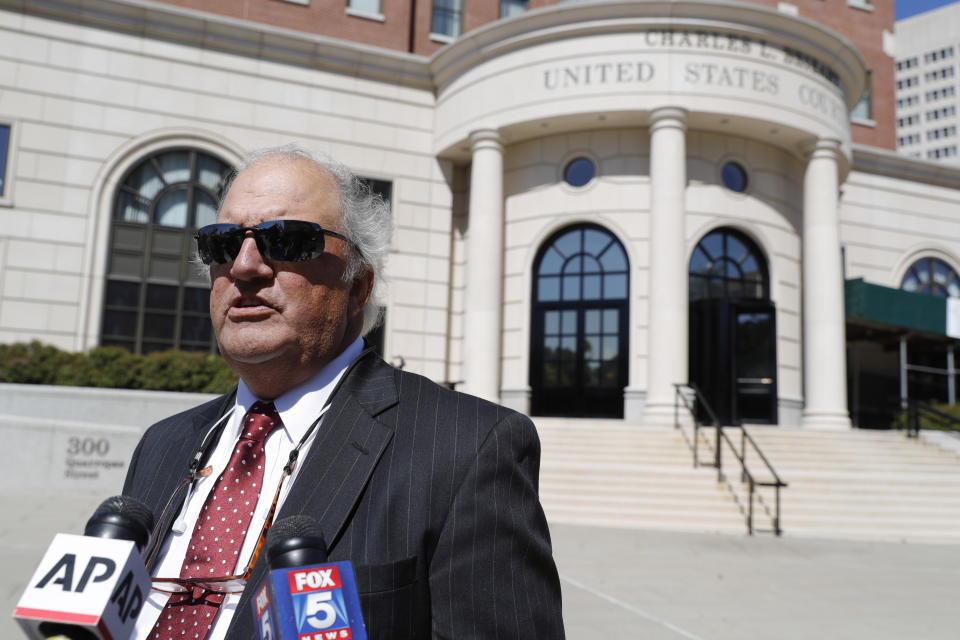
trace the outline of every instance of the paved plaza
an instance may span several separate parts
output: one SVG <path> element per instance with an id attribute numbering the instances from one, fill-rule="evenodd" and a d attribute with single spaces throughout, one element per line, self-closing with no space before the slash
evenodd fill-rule
<path id="1" fill-rule="evenodd" d="M 551 529 L 562 583 L 567 634 L 570 639 L 719 640 L 863 639 L 876 640 L 957 640 L 960 636 L 960 546 L 756 537 L 610 529 L 556 524 Z M 0 557 L 4 568 L 0 591 L 5 613 L 0 623 L 0 639 L 24 637 L 9 616 L 27 581 L 55 532 L 79 533 L 102 497 L 87 495 L 19 495 L 0 493 L 0 506 L 5 514 L 0 525 Z"/>

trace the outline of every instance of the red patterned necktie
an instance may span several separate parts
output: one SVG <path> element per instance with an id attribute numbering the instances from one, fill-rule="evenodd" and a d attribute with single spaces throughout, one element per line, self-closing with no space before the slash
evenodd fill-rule
<path id="1" fill-rule="evenodd" d="M 180 573 L 181 578 L 207 577 L 212 578 L 232 575 L 257 503 L 263 480 L 264 442 L 268 434 L 282 423 L 273 403 L 256 402 L 243 417 L 243 432 L 225 469 L 210 492 L 198 517 Z M 209 593 L 196 587 L 192 593 L 176 594 L 172 596 L 162 611 L 149 640 L 165 640 L 170 638 L 200 640 L 206 637 L 224 598 L 222 594 Z"/>

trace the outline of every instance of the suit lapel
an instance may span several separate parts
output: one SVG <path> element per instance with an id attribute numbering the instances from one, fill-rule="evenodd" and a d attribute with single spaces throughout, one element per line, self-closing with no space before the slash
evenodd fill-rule
<path id="1" fill-rule="evenodd" d="M 394 371 L 377 356 L 369 351 L 361 355 L 345 374 L 317 436 L 302 464 L 302 468 L 277 518 L 302 512 L 318 519 L 329 547 L 333 547 L 340 538 L 350 514 L 393 435 L 393 428 L 377 420 L 377 416 L 398 402 Z"/>
<path id="2" fill-rule="evenodd" d="M 386 364 L 371 350 L 367 350 L 349 367 L 333 397 L 332 404 L 308 453 L 300 463 L 302 467 L 275 520 L 302 513 L 318 520 L 329 548 L 336 544 L 343 532 L 348 518 L 393 436 L 393 427 L 376 420 L 377 416 L 399 402 L 393 368 Z M 262 584 L 267 572 L 266 553 L 261 553 L 251 573 L 226 637 L 245 637 L 253 633 L 250 611 L 250 597 L 254 588 Z"/>

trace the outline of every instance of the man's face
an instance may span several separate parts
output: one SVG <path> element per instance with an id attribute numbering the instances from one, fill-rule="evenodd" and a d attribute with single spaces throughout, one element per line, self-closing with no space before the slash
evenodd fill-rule
<path id="1" fill-rule="evenodd" d="M 370 274 L 351 283 L 342 282 L 348 248 L 344 241 L 327 235 L 323 256 L 304 262 L 270 261 L 261 256 L 249 231 L 234 262 L 211 266 L 210 314 L 222 356 L 260 398 L 274 397 L 312 375 L 340 353 L 359 333 L 362 311 L 369 295 Z M 305 160 L 274 156 L 260 160 L 237 176 L 224 200 L 218 221 L 249 227 L 268 220 L 289 219 L 316 222 L 326 229 L 341 232 L 337 184 L 329 173 Z"/>

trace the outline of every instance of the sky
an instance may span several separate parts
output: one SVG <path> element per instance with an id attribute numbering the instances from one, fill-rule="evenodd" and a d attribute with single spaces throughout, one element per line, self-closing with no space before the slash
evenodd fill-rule
<path id="1" fill-rule="evenodd" d="M 895 0 L 895 17 L 897 20 L 905 18 L 947 5 L 956 3 L 959 0 Z"/>

